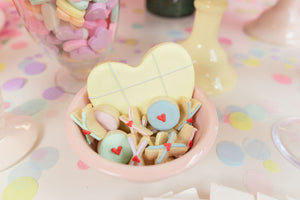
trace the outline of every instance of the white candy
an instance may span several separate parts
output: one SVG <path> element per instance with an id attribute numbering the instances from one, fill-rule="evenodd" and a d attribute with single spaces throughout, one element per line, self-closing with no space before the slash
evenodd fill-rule
<path id="1" fill-rule="evenodd" d="M 89 37 L 89 33 L 87 29 L 86 28 L 82 28 L 83 38 L 83 39 L 87 39 Z"/>
<path id="2" fill-rule="evenodd" d="M 41 10 L 45 26 L 50 31 L 56 30 L 58 28 L 60 21 L 58 17 L 56 15 L 56 7 L 53 5 L 49 3 L 45 3 L 41 5 Z"/>

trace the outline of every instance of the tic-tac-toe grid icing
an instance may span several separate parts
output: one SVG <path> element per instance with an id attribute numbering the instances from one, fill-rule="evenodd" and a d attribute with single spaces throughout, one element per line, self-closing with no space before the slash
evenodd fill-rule
<path id="1" fill-rule="evenodd" d="M 141 64 L 136 67 L 131 67 L 123 63 L 111 62 L 100 64 L 90 73 L 87 84 L 89 98 L 93 105 L 106 104 L 113 106 L 120 110 L 121 113 L 127 114 L 129 106 L 136 106 L 140 108 L 142 113 L 146 113 L 148 101 L 157 96 L 169 96 L 179 101 L 180 96 L 185 96 L 189 98 L 192 96 L 194 85 L 194 73 L 192 61 L 189 55 L 181 46 L 173 43 L 166 43 L 157 46 L 150 50 L 145 56 Z"/>

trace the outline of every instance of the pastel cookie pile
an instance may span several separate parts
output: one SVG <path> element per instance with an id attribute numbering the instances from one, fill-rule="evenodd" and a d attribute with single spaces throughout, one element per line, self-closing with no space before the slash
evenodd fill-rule
<path id="1" fill-rule="evenodd" d="M 193 146 L 193 139 L 197 130 L 192 124 L 194 116 L 201 107 L 200 101 L 196 99 L 189 99 L 185 97 L 181 97 L 179 105 L 171 98 L 167 97 L 157 97 L 151 100 L 146 114 L 142 114 L 140 110 L 134 106 L 128 107 L 128 114 L 123 115 L 114 107 L 107 105 L 92 106 L 90 103 L 81 109 L 75 109 L 71 114 L 72 120 L 80 127 L 85 138 L 89 145 L 101 156 L 111 161 L 119 163 L 141 166 L 142 165 L 149 165 L 165 163 L 185 154 Z"/>
<path id="2" fill-rule="evenodd" d="M 101 156 L 107 159 L 115 162 L 133 165 L 148 165 L 164 163 L 172 160 L 184 154 L 192 147 L 194 136 L 198 130 L 193 126 L 193 120 L 201 105 L 200 101 L 192 98 L 194 87 L 194 71 L 192 61 L 189 55 L 184 48 L 177 44 L 173 43 L 164 43 L 154 47 L 148 51 L 140 65 L 136 67 L 132 67 L 122 63 L 114 62 L 107 62 L 99 64 L 90 72 L 87 83 L 87 88 L 89 103 L 83 108 L 78 108 L 71 113 L 71 117 L 76 124 L 80 126 L 87 141 L 96 152 Z"/>
<path id="3" fill-rule="evenodd" d="M 119 9 L 119 0 L 34 0 L 20 0 L 15 2 L 19 12 L 24 19 L 25 25 L 28 30 L 32 35 L 35 38 L 48 49 L 56 54 L 60 60 L 66 63 L 87 63 L 88 60 L 97 60 L 100 56 L 107 48 L 113 39 L 115 32 Z"/>

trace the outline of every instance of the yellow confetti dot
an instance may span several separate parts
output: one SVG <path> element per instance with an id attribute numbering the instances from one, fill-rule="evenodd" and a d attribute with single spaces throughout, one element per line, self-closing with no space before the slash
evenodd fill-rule
<path id="1" fill-rule="evenodd" d="M 31 177 L 21 177 L 17 179 L 16 179 L 8 184 L 4 190 L 1 197 L 2 200 L 32 200 L 36 194 L 37 193 L 38 185 L 35 179 Z"/>
<path id="2" fill-rule="evenodd" d="M 292 65 L 288 64 L 284 64 L 284 67 L 290 69 L 294 68 L 293 67 Z"/>
<path id="3" fill-rule="evenodd" d="M 299 61 L 295 58 L 289 58 L 288 60 L 293 63 L 297 63 Z"/>
<path id="4" fill-rule="evenodd" d="M 6 64 L 0 63 L 0 71 L 4 70 L 6 66 L 4 65 Z"/>
<path id="5" fill-rule="evenodd" d="M 143 9 L 135 9 L 134 8 L 133 13 L 138 14 L 143 14 L 145 10 Z"/>
<path id="6" fill-rule="evenodd" d="M 127 45 L 132 46 L 137 44 L 137 40 L 135 39 L 126 39 L 124 44 Z"/>
<path id="7" fill-rule="evenodd" d="M 263 164 L 266 169 L 271 172 L 275 173 L 279 171 L 279 167 L 277 163 L 271 160 L 265 160 Z"/>
<path id="8" fill-rule="evenodd" d="M 229 115 L 229 121 L 231 125 L 235 128 L 239 130 L 247 131 L 252 129 L 253 127 L 253 123 L 252 119 L 245 114 L 246 113 L 238 112 L 234 112 Z"/>
<path id="9" fill-rule="evenodd" d="M 254 58 L 250 58 L 250 59 L 244 61 L 243 64 L 251 67 L 258 67 L 260 65 L 260 61 L 258 59 Z"/>

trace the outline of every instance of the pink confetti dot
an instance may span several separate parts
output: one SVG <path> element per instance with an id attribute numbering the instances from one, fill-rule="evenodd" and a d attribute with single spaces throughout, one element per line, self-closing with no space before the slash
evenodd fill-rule
<path id="1" fill-rule="evenodd" d="M 285 75 L 281 74 L 274 74 L 273 77 L 273 79 L 277 82 L 281 84 L 287 85 L 292 83 L 292 82 L 291 78 Z"/>
<path id="2" fill-rule="evenodd" d="M 26 46 L 27 48 L 28 43 L 26 42 L 15 42 L 17 43 L 13 43 L 11 46 L 11 48 L 16 50 L 25 48 Z"/>
<path id="3" fill-rule="evenodd" d="M 232 41 L 230 39 L 221 37 L 220 36 L 219 41 L 220 43 L 224 45 L 228 45 L 228 46 L 232 45 Z"/>
<path id="4" fill-rule="evenodd" d="M 89 169 L 89 165 L 88 167 L 83 161 L 79 160 L 77 163 L 78 168 L 82 170 L 86 170 Z"/>
<path id="5" fill-rule="evenodd" d="M 34 151 L 31 156 L 32 160 L 37 161 L 39 161 L 43 159 L 46 155 L 46 150 L 44 149 L 39 149 L 35 151 Z"/>
<path id="6" fill-rule="evenodd" d="M 192 32 L 192 27 L 189 27 L 185 29 L 185 32 L 190 33 Z"/>
<path id="7" fill-rule="evenodd" d="M 253 170 L 249 170 L 249 171 L 245 173 L 244 178 L 244 184 L 247 189 L 250 193 L 255 194 L 258 192 L 263 193 L 267 195 L 272 196 L 273 194 L 273 186 L 272 182 L 268 176 L 262 172 Z"/>
<path id="8" fill-rule="evenodd" d="M 5 110 L 9 108 L 10 108 L 11 104 L 9 102 L 5 102 L 3 103 L 4 107 Z"/>

